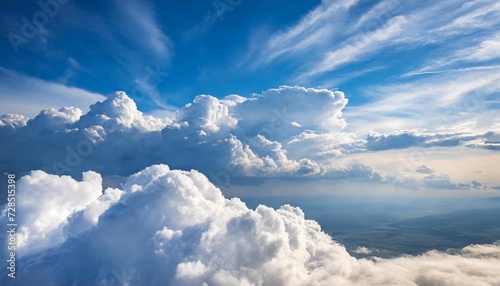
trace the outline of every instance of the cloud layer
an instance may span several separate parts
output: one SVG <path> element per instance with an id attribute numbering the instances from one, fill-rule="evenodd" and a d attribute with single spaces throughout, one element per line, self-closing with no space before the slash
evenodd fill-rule
<path id="1" fill-rule="evenodd" d="M 322 89 L 283 86 L 248 98 L 232 95 L 221 100 L 208 95 L 200 95 L 176 113 L 174 117 L 161 119 L 143 115 L 137 108 L 134 101 L 123 92 L 116 92 L 103 101 L 92 105 L 89 112 L 83 115 L 78 108 L 47 109 L 31 120 L 21 116 L 7 115 L 0 117 L 0 142 L 11 142 L 1 151 L 3 160 L 0 165 L 3 170 L 22 172 L 39 169 L 56 174 L 74 174 L 89 170 L 99 171 L 105 175 L 128 175 L 154 163 L 167 163 L 175 167 L 187 169 L 196 168 L 206 173 L 223 171 L 235 176 L 290 176 L 319 175 L 339 171 L 317 161 L 326 153 L 339 155 L 343 145 L 358 144 L 350 135 L 341 132 L 345 124 L 340 113 L 348 101 L 341 92 Z M 15 152 L 20 145 L 26 150 L 40 150 L 39 154 Z M 338 143 L 323 148 L 325 140 Z M 18 141 L 11 143 L 13 132 Z M 289 153 L 283 145 L 292 146 Z M 294 150 L 293 146 L 303 146 Z M 308 148 L 315 152 L 307 152 Z"/>
<path id="2" fill-rule="evenodd" d="M 434 188 L 467 188 L 468 184 L 459 185 L 451 182 L 447 176 L 428 176 L 415 185 L 416 176 L 410 180 L 390 174 L 385 174 L 374 167 L 358 161 L 335 161 L 350 154 L 414 147 L 453 146 L 464 146 L 498 150 L 498 132 L 494 130 L 479 135 L 468 132 L 429 133 L 417 131 L 398 131 L 386 135 L 373 132 L 369 133 L 366 140 L 344 131 L 346 123 L 341 113 L 348 101 L 342 92 L 323 89 L 283 86 L 247 97 L 230 95 L 221 100 L 209 95 L 198 95 L 193 101 L 177 111 L 172 118 L 158 118 L 141 113 L 137 108 L 135 102 L 123 92 L 115 92 L 105 100 L 92 105 L 85 115 L 79 108 L 71 107 L 45 109 L 32 119 L 19 115 L 0 115 L 0 144 L 5 147 L 0 150 L 0 171 L 26 174 L 32 170 L 39 170 L 58 175 L 68 175 L 79 179 L 81 173 L 90 170 L 101 173 L 107 183 L 112 176 L 127 176 L 153 164 L 166 164 L 179 169 L 195 169 L 205 174 L 219 186 L 245 183 L 245 178 L 253 178 L 255 184 L 265 178 L 297 178 L 354 179 L 405 186 L 426 186 Z"/>
<path id="3" fill-rule="evenodd" d="M 397 149 L 403 149 L 413 147 L 421 147 L 425 148 L 438 146 L 441 147 L 451 147 L 463 145 L 476 148 L 481 148 L 493 150 L 500 150 L 500 132 L 497 130 L 491 130 L 482 134 L 474 134 L 466 132 L 441 133 L 421 132 L 414 130 L 401 130 L 387 134 L 380 134 L 373 132 L 367 135 L 367 149 L 374 151 Z"/>
<path id="4" fill-rule="evenodd" d="M 115 285 L 120 284 L 141 285 L 389 285 L 497 285 L 500 281 L 497 271 L 500 266 L 500 244 L 474 245 L 449 253 L 432 251 L 419 256 L 405 256 L 393 259 L 355 259 L 344 248 L 323 232 L 315 221 L 306 220 L 301 209 L 286 205 L 277 210 L 262 205 L 253 210 L 248 208 L 238 198 L 228 199 L 199 172 L 172 170 L 167 165 L 154 165 L 129 177 L 122 189 L 108 189 L 102 194 L 99 174 L 92 172 L 85 173 L 81 182 L 65 176 L 59 177 L 37 170 L 19 180 L 19 191 L 19 213 L 27 214 L 18 221 L 22 230 L 19 252 L 23 263 L 18 270 L 16 282 L 25 285 L 35 285 L 42 281 L 47 285 Z"/>

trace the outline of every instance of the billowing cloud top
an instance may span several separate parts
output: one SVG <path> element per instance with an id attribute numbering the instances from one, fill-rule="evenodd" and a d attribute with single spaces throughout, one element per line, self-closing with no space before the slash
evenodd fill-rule
<path id="1" fill-rule="evenodd" d="M 127 176 L 153 164 L 163 163 L 179 169 L 196 169 L 209 176 L 212 181 L 221 186 L 240 182 L 242 178 L 281 178 L 288 177 L 311 178 L 357 178 L 408 186 L 416 183 L 404 184 L 404 179 L 383 173 L 361 162 L 335 162 L 336 158 L 352 153 L 413 147 L 448 146 L 467 144 L 473 147 L 495 149 L 498 141 L 498 132 L 493 130 L 484 134 L 422 133 L 415 131 L 401 131 L 386 135 L 370 132 L 366 140 L 343 130 L 346 125 L 341 112 L 348 102 L 342 92 L 323 89 L 283 86 L 246 97 L 230 95 L 220 100 L 210 95 L 199 95 L 193 101 L 182 108 L 171 118 L 157 118 L 144 114 L 137 109 L 135 102 L 123 92 L 115 92 L 105 100 L 91 105 L 89 111 L 84 115 L 80 109 L 72 107 L 44 110 L 31 120 L 17 114 L 0 116 L 0 144 L 5 147 L 0 149 L 0 171 L 24 174 L 32 170 L 39 170 L 58 175 L 68 174 L 76 178 L 84 171 L 91 170 L 99 172 L 106 178 L 113 175 Z M 427 177 L 419 186 L 431 186 L 435 188 L 470 188 L 470 184 L 455 185 L 446 177 Z"/>
<path id="2" fill-rule="evenodd" d="M 22 172 L 38 169 L 55 174 L 76 174 L 88 170 L 95 170 L 107 175 L 128 175 L 154 163 L 167 163 L 175 167 L 187 169 L 194 168 L 208 173 L 229 172 L 236 176 L 287 176 L 322 175 L 331 171 L 338 172 L 349 168 L 331 168 L 318 160 L 326 153 L 340 154 L 343 145 L 357 144 L 353 137 L 340 132 L 345 124 L 340 113 L 347 102 L 342 92 L 319 89 L 283 86 L 248 98 L 233 95 L 220 100 L 208 95 L 200 95 L 176 113 L 174 117 L 161 119 L 143 115 L 136 107 L 135 103 L 123 92 L 116 92 L 103 101 L 92 105 L 89 112 L 83 115 L 78 108 L 46 109 L 30 121 L 20 116 L 8 115 L 1 118 L 0 141 L 9 143 L 0 151 L 3 159 L 0 167 L 4 170 Z M 313 152 L 304 153 L 304 145 L 309 145 Z M 325 140 L 336 143 L 327 146 Z M 290 151 L 286 150 L 284 145 L 289 146 Z M 28 152 L 18 152 L 20 148 Z M 9 135 L 16 132 L 15 138 Z"/>
<path id="3" fill-rule="evenodd" d="M 24 215 L 19 220 L 19 255 L 23 262 L 19 266 L 15 282 L 19 285 L 59 285 L 483 285 L 496 285 L 500 283 L 500 245 L 472 245 L 454 253 L 432 251 L 416 257 L 408 256 L 391 259 L 355 259 L 343 247 L 323 232 L 315 221 L 307 220 L 300 209 L 286 205 L 277 210 L 262 205 L 253 210 L 236 198 L 228 199 L 200 172 L 172 170 L 167 165 L 153 165 L 129 177 L 122 189 L 107 189 L 102 194 L 101 176 L 93 171 L 85 173 L 81 182 L 66 176 L 51 175 L 41 171 L 34 171 L 19 180 L 19 213 Z M 4 233 L 0 244 L 6 243 Z M 4 272 L 0 279 L 7 279 Z"/>

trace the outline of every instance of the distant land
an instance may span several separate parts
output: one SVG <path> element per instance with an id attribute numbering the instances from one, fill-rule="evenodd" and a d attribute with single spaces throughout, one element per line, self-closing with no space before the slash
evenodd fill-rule
<path id="1" fill-rule="evenodd" d="M 374 217 L 364 223 L 358 223 L 356 228 L 341 228 L 333 221 L 323 229 L 336 240 L 345 245 L 349 252 L 358 257 L 369 256 L 392 257 L 404 254 L 417 255 L 433 249 L 443 251 L 461 248 L 471 244 L 490 244 L 500 239 L 500 208 L 494 209 L 484 209 L 468 210 L 392 222 L 388 218 L 385 223 L 383 217 Z M 363 246 L 373 251 L 368 254 L 359 254 L 354 252 L 356 248 Z M 354 221 L 358 219 L 363 220 L 362 216 L 349 218 Z"/>
<path id="2" fill-rule="evenodd" d="M 324 231 L 333 237 L 333 239 L 345 245 L 346 249 L 354 256 L 359 257 L 377 256 L 386 258 L 404 255 L 417 255 L 434 249 L 442 251 L 461 248 L 471 244 L 490 244 L 500 240 L 500 197 L 467 199 L 384 198 L 380 197 L 368 198 L 325 196 L 319 197 L 307 196 L 282 198 L 275 197 L 263 198 L 251 198 L 243 199 L 249 207 L 255 208 L 258 204 L 265 204 L 276 208 L 286 203 L 300 207 L 305 211 L 307 218 L 317 220 Z M 355 253 L 359 247 L 365 247 L 369 250 L 362 253 Z"/>

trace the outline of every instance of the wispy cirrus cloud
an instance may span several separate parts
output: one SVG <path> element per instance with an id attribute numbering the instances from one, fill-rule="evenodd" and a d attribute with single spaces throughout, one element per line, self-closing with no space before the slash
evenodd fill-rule
<path id="1" fill-rule="evenodd" d="M 410 77 L 418 75 L 440 74 L 444 73 L 455 72 L 457 72 L 476 71 L 481 70 L 496 70 L 500 69 L 500 65 L 493 65 L 491 66 L 476 66 L 464 68 L 450 69 L 438 70 L 418 71 L 409 72 L 402 75 L 402 77 Z"/>
<path id="2" fill-rule="evenodd" d="M 497 69 L 500 45 L 498 30 L 500 26 L 500 5 L 495 1 L 475 1 L 465 2 L 441 1 L 408 12 L 409 28 L 405 34 L 406 42 L 425 47 L 429 44 L 439 44 L 437 51 L 428 55 L 424 53 L 422 60 L 418 63 L 420 67 L 413 71 L 407 72 L 402 76 L 408 76 L 458 71 L 485 69 Z"/>
<path id="3" fill-rule="evenodd" d="M 259 46 L 258 50 L 250 52 L 257 55 L 258 59 L 256 65 L 263 65 L 268 64 L 280 58 L 293 57 L 310 50 L 322 50 L 332 41 L 336 39 L 342 34 L 340 28 L 345 20 L 349 9 L 356 4 L 356 0 L 343 0 L 341 1 L 325 1 L 300 19 L 298 23 L 284 31 L 278 32 L 269 37 L 263 46 Z"/>
<path id="4" fill-rule="evenodd" d="M 139 44 L 152 51 L 158 57 L 168 59 L 171 53 L 172 43 L 168 36 L 163 32 L 161 27 L 157 21 L 157 16 L 151 3 L 146 1 L 127 0 L 125 1 L 115 1 L 116 6 L 124 15 L 125 20 L 121 24 L 122 32 L 128 37 L 130 41 Z"/>
<path id="5" fill-rule="evenodd" d="M 405 17 L 397 15 L 401 4 L 397 1 L 383 1 L 371 8 L 358 20 L 353 16 L 352 9 L 359 5 L 359 1 L 346 0 L 344 1 L 324 1 L 314 9 L 300 19 L 297 24 L 282 32 L 278 32 L 270 36 L 264 45 L 251 52 L 258 56 L 255 65 L 265 65 L 280 59 L 287 59 L 300 57 L 308 60 L 313 59 L 312 63 L 305 65 L 299 78 L 304 77 L 304 73 L 308 76 L 319 74 L 334 69 L 343 64 L 359 61 L 359 57 L 373 51 L 382 46 L 375 44 L 394 37 L 405 23 Z"/>
<path id="6" fill-rule="evenodd" d="M 462 34 L 465 32 L 470 32 L 479 29 L 489 29 L 497 27 L 499 23 L 498 17 L 500 14 L 500 5 L 497 1 L 491 0 L 479 0 L 475 1 L 462 1 L 454 4 L 453 1 L 442 1 L 446 4 L 436 4 L 444 8 L 437 11 L 445 12 L 445 8 L 449 12 L 445 19 L 448 20 L 451 16 L 451 21 L 439 27 L 434 31 L 443 34 Z M 448 8 L 450 4 L 461 5 L 456 9 L 450 9 Z"/>
<path id="7" fill-rule="evenodd" d="M 489 62 L 499 62 L 500 58 L 500 35 L 496 35 L 492 38 L 489 38 L 484 40 L 477 45 L 455 50 L 446 56 L 435 59 L 432 59 L 424 63 L 422 67 L 414 71 L 409 72 L 402 75 L 404 77 L 408 77 L 416 75 L 461 71 L 480 70 L 495 70 L 499 69 L 500 65 L 496 64 L 486 64 Z M 448 68 L 451 67 L 456 67 L 459 66 L 458 68 Z M 476 66 L 470 66 L 472 64 Z M 465 65 L 465 67 L 460 67 Z"/>
<path id="8" fill-rule="evenodd" d="M 362 89 L 361 93 L 367 96 L 368 102 L 362 105 L 349 107 L 345 110 L 344 114 L 348 123 L 347 127 L 349 131 L 366 133 L 372 130 L 387 132 L 399 129 L 410 129 L 414 128 L 432 130 L 439 127 L 455 125 L 473 121 L 477 122 L 477 128 L 484 129 L 489 128 L 499 115 L 491 105 L 495 103 L 494 96 L 500 92 L 500 74 L 492 73 L 489 69 L 483 70 L 479 69 L 461 72 L 437 73 L 431 76 L 418 78 L 407 82 L 381 85 L 376 84 Z"/>
<path id="9" fill-rule="evenodd" d="M 379 26 L 385 20 L 400 13 L 402 9 L 402 3 L 398 0 L 387 0 L 385 1 L 381 1 L 372 7 L 365 13 L 361 15 L 355 25 L 352 26 L 351 31 L 353 32 L 360 31 L 367 32 Z"/>
<path id="10" fill-rule="evenodd" d="M 419 64 L 427 65 L 433 62 L 450 60 L 458 57 L 459 61 L 476 62 L 498 59 L 498 43 L 495 34 L 500 23 L 498 15 L 500 5 L 494 1 L 451 1 L 408 3 L 395 0 L 379 1 L 373 6 L 355 1 L 324 1 L 314 9 L 300 19 L 296 24 L 285 31 L 273 34 L 253 53 L 258 59 L 252 58 L 256 66 L 265 65 L 278 60 L 292 60 L 297 63 L 294 80 L 301 81 L 343 68 L 377 55 L 383 57 L 389 53 L 403 53 L 417 49 L 422 49 L 422 59 Z M 443 59 L 441 53 L 427 54 L 426 47 L 437 42 L 453 52 Z M 456 41 L 461 41 L 457 46 Z"/>
<path id="11" fill-rule="evenodd" d="M 389 41 L 400 35 L 407 21 L 404 16 L 398 16 L 389 20 L 385 25 L 373 32 L 368 34 L 365 34 L 349 43 L 336 50 L 328 52 L 322 60 L 313 65 L 305 75 L 306 76 L 310 76 L 334 70 L 339 67 L 348 63 L 352 63 L 358 61 L 363 60 L 365 55 L 370 54 L 385 46 L 389 45 L 391 44 L 382 44 Z"/>
<path id="12" fill-rule="evenodd" d="M 80 32 L 89 31 L 96 34 L 104 43 L 104 47 L 101 52 L 109 53 L 112 49 L 120 53 L 113 56 L 117 59 L 122 59 L 133 60 L 141 57 L 145 60 L 152 58 L 164 61 L 169 59 L 172 52 L 173 44 L 169 37 L 163 32 L 163 28 L 158 21 L 158 16 L 156 13 L 154 3 L 150 1 L 125 0 L 127 1 L 114 1 L 109 10 L 96 13 L 92 8 L 81 5 L 69 6 L 61 16 L 63 21 L 68 24 L 71 28 L 76 29 Z M 97 46 L 91 45 L 88 49 L 93 49 Z"/>
<path id="13" fill-rule="evenodd" d="M 61 83 L 46 81 L 20 74 L 0 66 L 0 94 L 2 94 L 2 103 L 0 106 L 0 114 L 21 114 L 25 116 L 32 117 L 38 114 L 40 110 L 55 107 L 74 106 L 88 112 L 89 105 L 96 101 L 106 99 L 103 95 L 78 88 L 65 85 Z"/>

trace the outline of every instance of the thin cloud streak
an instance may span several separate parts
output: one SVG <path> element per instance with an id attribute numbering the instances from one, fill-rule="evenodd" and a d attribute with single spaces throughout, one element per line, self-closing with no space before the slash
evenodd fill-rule
<path id="1" fill-rule="evenodd" d="M 395 1 L 383 1 L 371 7 L 359 17 L 351 16 L 353 7 L 362 9 L 357 1 L 345 1 L 338 3 L 325 1 L 298 21 L 296 25 L 286 31 L 269 36 L 263 48 L 257 48 L 253 44 L 250 53 L 257 56 L 252 58 L 255 67 L 266 65 L 279 59 L 295 60 L 300 65 L 291 80 L 302 84 L 305 79 L 312 79 L 321 75 L 363 60 L 368 54 L 375 55 L 385 52 L 387 48 L 395 48 L 395 52 L 413 49 L 437 43 L 442 43 L 475 33 L 477 34 L 472 41 L 462 41 L 462 46 L 448 47 L 458 55 L 462 51 L 461 58 L 470 62 L 490 60 L 498 58 L 497 45 L 493 31 L 500 23 L 496 16 L 500 10 L 500 5 L 492 1 L 458 2 L 447 1 L 431 3 L 405 3 Z M 423 55 L 423 63 L 440 60 L 434 56 Z M 476 33 L 482 29 L 482 33 Z"/>
<path id="2" fill-rule="evenodd" d="M 106 99 L 103 95 L 78 88 L 65 85 L 61 83 L 47 81 L 23 75 L 2 67 L 0 67 L 0 94 L 2 94 L 2 103 L 0 106 L 0 114 L 21 114 L 25 116 L 32 117 L 36 116 L 42 109 L 47 109 L 52 107 L 75 106 L 85 111 L 89 111 L 89 105 L 97 101 Z"/>
<path id="3" fill-rule="evenodd" d="M 365 35 L 359 39 L 355 40 L 354 42 L 334 51 L 327 53 L 322 61 L 314 65 L 305 76 L 310 76 L 334 70 L 343 65 L 362 60 L 364 55 L 375 52 L 384 46 L 384 44 L 399 35 L 407 22 L 406 18 L 403 16 L 397 16 L 392 19 L 385 25 L 381 28 L 370 34 Z"/>
<path id="4" fill-rule="evenodd" d="M 129 28 L 124 31 L 131 41 L 135 41 L 150 48 L 158 56 L 162 58 L 167 58 L 170 56 L 172 43 L 168 37 L 163 32 L 161 28 L 156 21 L 156 16 L 152 7 L 146 3 L 141 1 L 130 0 L 128 1 L 122 1 L 116 2 L 118 8 L 122 10 L 128 17 L 126 17 L 131 23 L 126 24 Z M 130 27 L 134 27 L 131 30 L 130 32 Z"/>
<path id="5" fill-rule="evenodd" d="M 406 78 L 419 75 L 434 74 L 439 74 L 451 72 L 463 72 L 467 71 L 484 70 L 496 70 L 500 69 L 500 65 L 495 65 L 491 66 L 479 66 L 464 68 L 453 69 L 441 70 L 429 71 L 425 71 L 417 72 L 419 71 L 406 73 L 402 75 L 401 76 L 401 77 Z"/>

